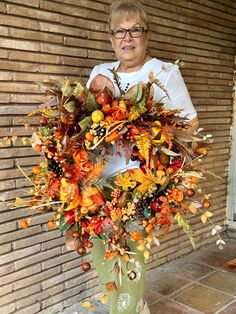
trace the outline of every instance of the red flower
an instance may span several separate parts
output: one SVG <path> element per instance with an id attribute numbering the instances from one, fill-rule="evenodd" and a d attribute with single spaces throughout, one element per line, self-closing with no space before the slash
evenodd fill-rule
<path id="1" fill-rule="evenodd" d="M 169 167 L 171 167 L 174 171 L 175 172 L 179 170 L 181 168 L 182 164 L 180 160 L 175 158 L 174 158 L 170 164 L 169 163 Z"/>

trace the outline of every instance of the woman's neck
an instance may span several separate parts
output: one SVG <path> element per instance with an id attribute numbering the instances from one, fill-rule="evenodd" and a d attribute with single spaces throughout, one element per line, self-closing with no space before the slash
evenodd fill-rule
<path id="1" fill-rule="evenodd" d="M 137 71 L 141 69 L 145 63 L 151 59 L 152 59 L 152 57 L 148 55 L 146 55 L 143 61 L 138 63 L 139 64 L 134 64 L 130 62 L 120 63 L 120 64 L 117 70 L 119 72 L 126 73 L 133 72 Z"/>

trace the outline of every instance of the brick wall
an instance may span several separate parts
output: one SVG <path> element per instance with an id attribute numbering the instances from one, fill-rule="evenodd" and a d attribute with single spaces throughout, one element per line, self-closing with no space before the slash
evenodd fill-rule
<path id="1" fill-rule="evenodd" d="M 106 60 L 112 60 L 112 51 L 107 37 L 106 14 L 111 0 L 56 0 L 52 1 L 40 0 L 1 0 L 0 6 L 0 136 L 30 136 L 30 130 L 23 128 L 23 117 L 38 106 L 41 91 L 34 82 L 44 79 L 80 78 L 85 81 L 93 66 Z M 233 21 L 235 14 L 235 2 L 228 0 L 179 0 L 177 5 L 175 0 L 145 0 L 143 2 L 152 19 L 151 28 L 152 33 L 149 49 L 152 56 L 169 61 L 180 59 L 186 64 L 182 71 L 199 116 L 201 127 L 213 134 L 215 141 L 203 167 L 222 177 L 223 181 L 211 176 L 204 184 L 205 191 L 212 193 L 214 222 L 222 224 L 224 220 L 227 192 L 228 163 L 230 148 L 230 132 L 232 108 L 232 87 L 235 47 L 235 25 Z M 16 196 L 25 196 L 24 188 L 29 184 L 16 167 L 17 161 L 27 173 L 38 159 L 33 150 L 18 139 L 14 142 L 1 146 L 0 151 L 0 281 L 0 313 L 54 313 L 100 290 L 94 269 L 85 274 L 80 271 L 81 258 L 74 252 L 66 252 L 63 238 L 59 231 L 47 231 L 46 223 L 52 214 L 36 214 L 29 229 L 20 229 L 18 220 L 27 218 L 31 214 L 27 208 L 9 209 L 8 204 L 12 202 Z M 190 251 L 191 245 L 182 231 L 174 228 L 167 239 L 163 240 L 160 249 L 154 249 L 150 261 L 152 267 Z M 192 220 L 197 246 L 208 243 L 211 226 L 200 224 L 198 216 Z M 91 260 L 89 254 L 85 259 Z"/>

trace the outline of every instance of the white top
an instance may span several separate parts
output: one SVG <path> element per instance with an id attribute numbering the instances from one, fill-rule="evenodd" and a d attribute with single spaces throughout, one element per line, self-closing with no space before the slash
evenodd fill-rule
<path id="1" fill-rule="evenodd" d="M 189 120 L 191 120 L 197 116 L 197 114 L 191 100 L 186 86 L 180 71 L 174 64 L 161 61 L 155 58 L 153 58 L 145 63 L 141 69 L 137 71 L 128 73 L 117 72 L 121 80 L 121 87 L 124 91 L 126 89 L 128 82 L 130 87 L 137 84 L 141 82 L 147 83 L 149 81 L 148 76 L 152 71 L 155 77 L 160 80 L 161 84 L 164 86 L 168 93 L 170 100 L 166 96 L 163 100 L 162 97 L 166 95 L 164 91 L 154 84 L 154 100 L 162 100 L 166 107 L 170 109 L 183 109 L 181 115 L 186 117 Z M 90 75 L 90 77 L 87 83 L 87 87 L 89 87 L 92 80 L 97 76 L 95 75 L 101 74 L 109 78 L 113 83 L 113 75 L 109 69 L 118 69 L 120 62 L 116 61 L 117 62 L 105 63 L 95 66 Z M 120 95 L 118 87 L 114 83 L 115 89 L 115 96 L 119 97 Z"/>
<path id="2" fill-rule="evenodd" d="M 160 100 L 169 109 L 183 109 L 180 115 L 187 118 L 189 121 L 198 116 L 192 102 L 180 71 L 174 64 L 161 61 L 155 58 L 153 58 L 146 62 L 140 70 L 133 72 L 125 73 L 121 72 L 117 72 L 121 80 L 121 89 L 126 90 L 129 83 L 128 88 L 141 82 L 147 83 L 149 81 L 148 76 L 152 71 L 156 77 L 168 92 L 169 98 L 168 98 L 163 90 L 154 84 L 153 86 L 154 90 L 154 100 Z M 128 168 L 133 168 L 137 167 L 139 163 L 131 161 L 126 165 L 125 156 L 119 157 L 112 155 L 103 173 L 103 177 L 110 177 L 115 175 L 120 171 L 124 171 Z M 99 73 L 107 77 L 114 83 L 115 89 L 115 96 L 119 98 L 120 93 L 118 88 L 114 82 L 112 72 L 108 69 L 118 69 L 120 62 L 116 61 L 117 62 L 105 63 L 95 66 L 90 75 L 90 77 L 87 83 L 88 88 L 93 80 Z"/>

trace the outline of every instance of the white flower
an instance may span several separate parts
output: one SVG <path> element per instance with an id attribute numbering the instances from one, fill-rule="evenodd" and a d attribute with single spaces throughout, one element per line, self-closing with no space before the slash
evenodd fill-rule
<path id="1" fill-rule="evenodd" d="M 142 271 L 142 267 L 140 263 L 138 262 L 136 262 L 135 265 L 135 270 L 134 270 L 136 273 L 136 279 L 135 277 L 134 282 L 139 282 L 141 278 Z"/>
<path id="2" fill-rule="evenodd" d="M 131 302 L 131 298 L 130 294 L 126 293 L 121 293 L 119 296 L 117 304 L 117 307 L 118 311 L 123 312 L 128 308 Z"/>
<path id="3" fill-rule="evenodd" d="M 139 313 L 143 310 L 144 306 L 144 302 L 142 298 L 138 301 L 136 308 L 136 313 Z"/>

